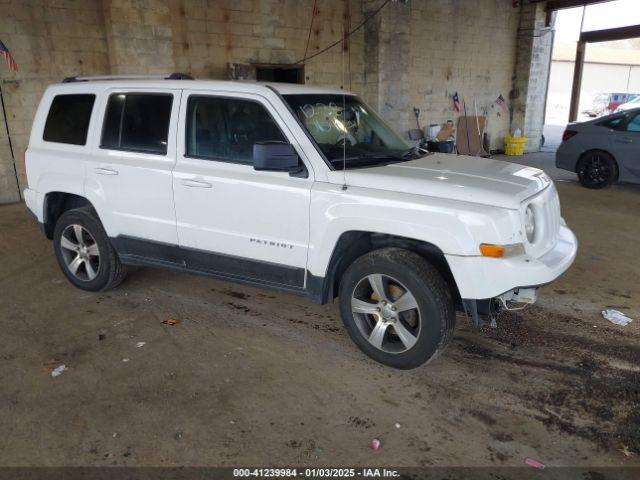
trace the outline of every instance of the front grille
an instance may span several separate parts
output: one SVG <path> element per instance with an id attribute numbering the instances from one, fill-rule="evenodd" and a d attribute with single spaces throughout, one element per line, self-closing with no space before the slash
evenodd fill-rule
<path id="1" fill-rule="evenodd" d="M 552 184 L 542 192 L 527 203 L 533 208 L 536 224 L 536 236 L 533 243 L 529 245 L 527 249 L 528 253 L 535 257 L 542 256 L 554 246 L 557 240 L 559 232 L 561 215 L 559 198 L 555 186 Z"/>

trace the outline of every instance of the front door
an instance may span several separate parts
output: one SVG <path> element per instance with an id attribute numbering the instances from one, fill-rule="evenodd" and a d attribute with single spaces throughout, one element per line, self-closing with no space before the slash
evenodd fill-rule
<path id="1" fill-rule="evenodd" d="M 178 133 L 178 153 L 173 178 L 179 244 L 188 268 L 257 283 L 264 283 L 297 289 L 304 286 L 309 236 L 309 208 L 313 173 L 307 164 L 306 175 L 254 170 L 252 162 L 253 143 L 267 141 L 282 141 L 290 143 L 301 153 L 285 123 L 270 103 L 261 96 L 244 94 L 240 97 L 229 93 L 184 91 Z"/>
<path id="2" fill-rule="evenodd" d="M 619 169 L 619 178 L 623 181 L 630 179 L 637 181 L 640 177 L 640 113 L 631 114 L 630 118 L 620 129 L 612 130 L 612 152 L 618 163 Z"/>

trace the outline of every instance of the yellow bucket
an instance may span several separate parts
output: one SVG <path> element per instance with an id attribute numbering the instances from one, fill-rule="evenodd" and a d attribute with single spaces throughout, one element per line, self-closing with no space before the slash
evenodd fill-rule
<path id="1" fill-rule="evenodd" d="M 520 156 L 524 154 L 524 150 L 527 142 L 527 137 L 520 137 L 518 138 L 510 136 L 504 137 L 505 154 L 509 156 Z"/>

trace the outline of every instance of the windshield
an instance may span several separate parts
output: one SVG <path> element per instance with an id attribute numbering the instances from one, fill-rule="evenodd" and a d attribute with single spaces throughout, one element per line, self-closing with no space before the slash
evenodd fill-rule
<path id="1" fill-rule="evenodd" d="M 335 169 L 343 169 L 343 155 L 348 169 L 410 160 L 421 156 L 420 152 L 409 147 L 402 138 L 393 131 L 378 115 L 355 96 L 334 94 L 308 94 L 302 95 L 292 94 L 283 96 L 303 125 Z"/>

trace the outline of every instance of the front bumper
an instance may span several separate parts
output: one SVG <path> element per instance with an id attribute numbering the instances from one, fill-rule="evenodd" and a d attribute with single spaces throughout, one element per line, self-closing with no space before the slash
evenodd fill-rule
<path id="1" fill-rule="evenodd" d="M 551 250 L 538 258 L 534 258 L 524 255 L 518 257 L 497 259 L 478 256 L 465 256 L 445 255 L 448 263 L 457 285 L 462 299 L 491 299 L 511 290 L 519 288 L 535 287 L 551 283 L 568 269 L 574 261 L 577 253 L 578 243 L 574 233 L 566 226 L 562 225 L 559 230 L 557 242 Z"/>

